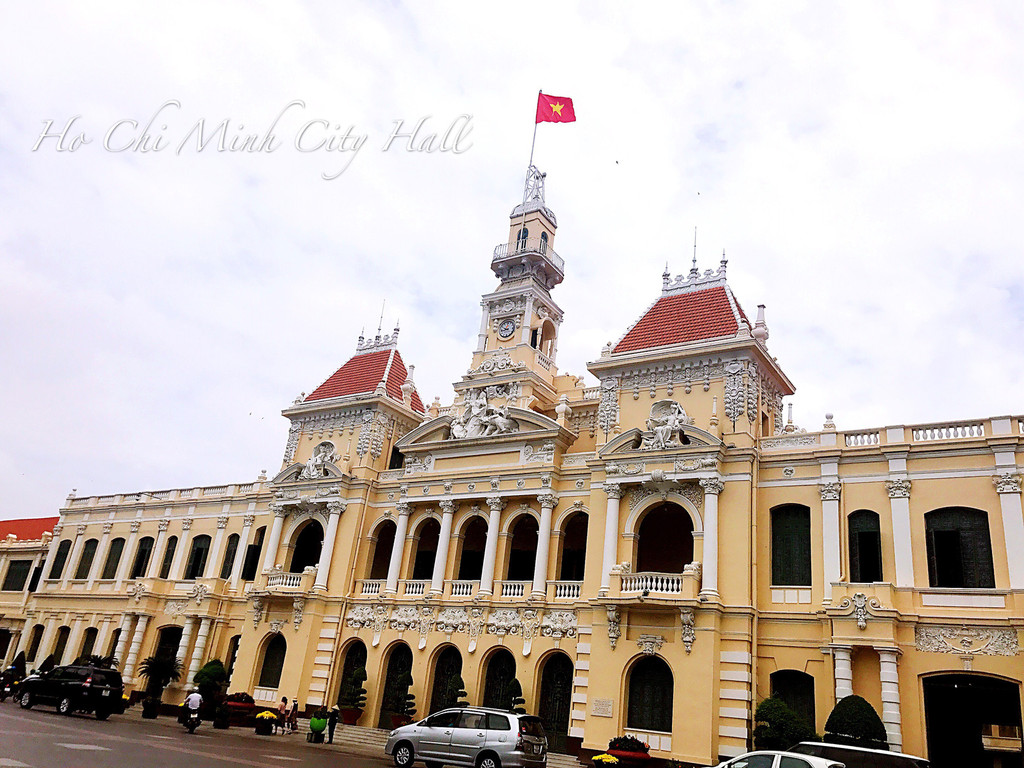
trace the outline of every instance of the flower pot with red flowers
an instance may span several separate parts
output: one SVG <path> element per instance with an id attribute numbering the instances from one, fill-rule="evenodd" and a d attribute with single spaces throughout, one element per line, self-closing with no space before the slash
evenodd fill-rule
<path id="1" fill-rule="evenodd" d="M 614 738 L 610 741 L 606 753 L 619 759 L 619 764 L 627 768 L 640 768 L 648 763 L 651 759 L 649 752 L 649 745 L 633 736 L 626 735 Z"/>

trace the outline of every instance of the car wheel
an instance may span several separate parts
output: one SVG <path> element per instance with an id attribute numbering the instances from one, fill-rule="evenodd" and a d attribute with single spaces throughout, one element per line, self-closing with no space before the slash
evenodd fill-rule
<path id="1" fill-rule="evenodd" d="M 401 742 L 396 747 L 393 755 L 394 763 L 399 768 L 407 768 L 413 764 L 414 760 L 414 752 L 412 746 L 409 742 Z"/>
<path id="2" fill-rule="evenodd" d="M 101 721 L 108 719 L 111 713 L 109 710 L 104 710 L 98 709 L 95 713 L 96 719 Z"/>
<path id="3" fill-rule="evenodd" d="M 72 701 L 70 697 L 66 696 L 61 698 L 57 708 L 59 713 L 65 715 L 71 715 L 74 710 Z"/>
<path id="4" fill-rule="evenodd" d="M 20 696 L 19 703 L 22 709 L 27 709 L 31 708 L 33 704 L 33 700 L 31 692 L 26 691 Z"/>
<path id="5" fill-rule="evenodd" d="M 477 768 L 500 768 L 500 761 L 498 757 L 491 753 L 487 753 L 478 758 L 477 763 L 476 762 Z"/>

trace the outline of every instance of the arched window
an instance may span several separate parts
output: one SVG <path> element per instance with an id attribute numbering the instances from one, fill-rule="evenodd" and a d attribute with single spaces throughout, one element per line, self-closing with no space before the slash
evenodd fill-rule
<path id="1" fill-rule="evenodd" d="M 372 580 L 381 580 L 387 578 L 391 553 L 396 532 L 396 524 L 390 520 L 385 522 L 378 528 L 368 578 Z"/>
<path id="2" fill-rule="evenodd" d="M 11 637 L 12 639 L 11 631 L 6 629 L 0 629 L 0 658 L 5 658 L 10 645 Z"/>
<path id="3" fill-rule="evenodd" d="M 856 510 L 848 518 L 850 573 L 850 581 L 854 583 L 866 583 L 882 581 L 882 568 L 879 515 L 871 510 Z"/>
<path id="4" fill-rule="evenodd" d="M 411 580 L 427 580 L 432 578 L 439 540 L 440 530 L 439 523 L 432 518 L 423 523 L 419 530 L 414 559 Z"/>
<path id="5" fill-rule="evenodd" d="M 89 575 L 93 560 L 95 556 L 98 544 L 98 539 L 90 539 L 85 542 L 74 577 L 76 579 L 86 579 Z"/>
<path id="6" fill-rule="evenodd" d="M 124 548 L 125 540 L 119 537 L 112 540 L 111 542 L 101 575 L 101 579 L 115 579 L 117 570 Z"/>
<path id="7" fill-rule="evenodd" d="M 117 647 L 122 631 L 119 626 L 112 631 L 110 641 L 106 650 L 106 655 L 113 657 L 116 651 Z M 121 660 L 117 660 L 118 664 Z"/>
<path id="8" fill-rule="evenodd" d="M 83 659 L 93 654 L 98 632 L 98 628 L 91 627 L 86 629 L 83 639 L 81 650 L 79 657 Z"/>
<path id="9" fill-rule="evenodd" d="M 657 656 L 645 656 L 636 662 L 630 671 L 628 689 L 627 728 L 649 731 L 672 732 L 673 686 L 673 675 L 666 662 Z"/>
<path id="10" fill-rule="evenodd" d="M 264 688 L 277 689 L 279 686 L 288 644 L 282 634 L 275 634 L 266 645 L 258 683 L 259 687 Z"/>
<path id="11" fill-rule="evenodd" d="M 538 542 L 538 523 L 531 515 L 522 514 L 513 526 L 509 547 L 507 575 L 507 581 L 529 581 L 533 578 Z"/>
<path id="12" fill-rule="evenodd" d="M 295 540 L 289 572 L 294 573 L 302 573 L 307 566 L 314 566 L 318 564 L 324 537 L 324 532 L 319 522 L 311 521 L 302 528 Z"/>
<path id="13" fill-rule="evenodd" d="M 154 656 L 162 658 L 171 658 L 176 657 L 178 647 L 183 635 L 183 627 L 171 625 L 163 627 L 159 630 L 156 648 Z"/>
<path id="14" fill-rule="evenodd" d="M 482 706 L 508 710 L 511 703 L 510 685 L 516 676 L 516 665 L 514 656 L 507 649 L 499 649 L 491 655 L 487 662 Z"/>
<path id="15" fill-rule="evenodd" d="M 517 241 L 516 245 L 517 251 L 525 249 L 529 234 L 528 230 L 525 226 L 519 230 L 517 237 Z"/>
<path id="16" fill-rule="evenodd" d="M 59 627 L 54 648 L 52 654 L 55 664 L 61 665 L 70 634 L 70 627 L 66 626 Z"/>
<path id="17" fill-rule="evenodd" d="M 47 578 L 52 579 L 56 579 L 61 578 L 72 544 L 71 540 L 62 540 L 58 546 L 49 574 Z"/>
<path id="18" fill-rule="evenodd" d="M 236 532 L 228 537 L 220 574 L 220 579 L 226 579 L 230 578 L 236 556 L 240 537 Z"/>
<path id="19" fill-rule="evenodd" d="M 193 539 L 185 571 L 184 578 L 188 580 L 202 578 L 205 571 L 205 567 L 211 543 L 211 537 L 208 535 L 199 535 Z"/>
<path id="20" fill-rule="evenodd" d="M 447 646 L 438 656 L 435 663 L 429 714 L 444 709 L 455 706 L 459 699 L 458 694 L 461 688 L 462 657 L 458 649 L 453 646 Z"/>
<path id="21" fill-rule="evenodd" d="M 32 628 L 26 653 L 26 661 L 29 662 L 35 661 L 41 641 L 44 629 L 43 625 L 37 624 Z"/>
<path id="22" fill-rule="evenodd" d="M 171 565 L 172 565 L 178 540 L 176 536 L 171 536 L 168 540 L 165 549 L 164 557 L 161 566 L 159 577 L 164 580 L 169 577 Z"/>
<path id="23" fill-rule="evenodd" d="M 361 682 L 356 682 L 353 677 L 355 671 L 361 667 L 365 670 L 367 655 L 366 647 L 361 640 L 356 640 L 348 645 L 345 653 L 337 700 L 339 706 L 343 704 L 348 696 L 360 687 L 365 688 L 365 680 Z"/>
<path id="24" fill-rule="evenodd" d="M 265 526 L 257 529 L 254 536 L 253 542 L 247 546 L 241 576 L 242 581 L 254 581 L 259 565 L 266 528 Z"/>
<path id="25" fill-rule="evenodd" d="M 548 245 L 549 238 L 548 237 L 548 233 L 542 231 L 540 238 L 540 249 L 541 253 L 546 253 Z"/>
<path id="26" fill-rule="evenodd" d="M 995 587 L 991 544 L 987 513 L 980 510 L 956 507 L 931 511 L 925 514 L 926 540 L 930 586 L 952 588 L 991 588 Z"/>
<path id="27" fill-rule="evenodd" d="M 810 509 L 802 505 L 788 504 L 771 509 L 772 575 L 772 586 L 811 586 L 811 576 Z"/>
<path id="28" fill-rule="evenodd" d="M 814 686 L 814 678 L 810 675 L 798 670 L 780 670 L 770 674 L 770 686 L 771 696 L 780 699 L 812 729 L 816 730 Z"/>
<path id="29" fill-rule="evenodd" d="M 574 515 L 565 526 L 562 542 L 562 549 L 559 579 L 569 581 L 582 581 L 584 576 L 586 557 L 586 549 L 588 525 L 588 515 L 582 511 Z"/>
<path id="30" fill-rule="evenodd" d="M 464 528 L 462 534 L 462 543 L 458 571 L 458 580 L 477 580 L 481 578 L 487 531 L 487 524 L 481 517 L 474 517 Z"/>
<path id="31" fill-rule="evenodd" d="M 646 511 L 638 530 L 636 568 L 637 572 L 650 572 L 679 574 L 693 559 L 693 523 L 687 511 L 675 503 L 667 502 Z"/>
<path id="32" fill-rule="evenodd" d="M 148 536 L 142 538 L 139 542 L 130 575 L 131 579 L 142 578 L 146 576 L 154 544 L 154 539 Z"/>

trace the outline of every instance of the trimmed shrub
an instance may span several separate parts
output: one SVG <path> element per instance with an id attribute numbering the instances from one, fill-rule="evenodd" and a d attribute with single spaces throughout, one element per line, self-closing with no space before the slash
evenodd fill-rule
<path id="1" fill-rule="evenodd" d="M 825 725 L 825 737 L 828 742 L 875 749 L 888 750 L 887 735 L 882 720 L 870 704 L 859 695 L 849 695 L 837 702 Z"/>
<path id="2" fill-rule="evenodd" d="M 754 744 L 756 749 L 774 749 L 785 750 L 802 741 L 815 741 L 819 740 L 812 728 L 780 699 L 772 697 L 764 700 L 759 704 L 755 712 Z"/>

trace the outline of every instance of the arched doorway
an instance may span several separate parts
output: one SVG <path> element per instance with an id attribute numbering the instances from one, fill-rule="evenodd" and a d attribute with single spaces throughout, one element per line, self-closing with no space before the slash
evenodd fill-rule
<path id="1" fill-rule="evenodd" d="M 273 689 L 279 689 L 287 648 L 287 643 L 283 635 L 278 633 L 270 638 L 265 647 L 257 685 L 262 688 Z"/>
<path id="2" fill-rule="evenodd" d="M 574 665 L 565 653 L 555 653 L 548 657 L 542 668 L 538 715 L 542 720 L 548 740 L 550 751 L 566 753 L 570 719 L 571 701 L 574 671 Z"/>
<path id="3" fill-rule="evenodd" d="M 559 579 L 565 581 L 582 581 L 584 577 L 588 523 L 588 515 L 584 512 L 575 513 L 565 526 L 562 542 L 562 550 L 559 574 Z"/>
<path id="4" fill-rule="evenodd" d="M 507 649 L 499 649 L 491 655 L 487 663 L 482 706 L 508 710 L 511 702 L 510 686 L 516 675 L 515 657 Z"/>
<path id="5" fill-rule="evenodd" d="M 770 692 L 772 697 L 779 698 L 813 730 L 816 730 L 814 679 L 811 675 L 799 670 L 779 670 L 770 674 Z"/>
<path id="6" fill-rule="evenodd" d="M 507 581 L 529 581 L 533 579 L 535 562 L 538 543 L 538 523 L 531 515 L 523 514 L 514 524 L 510 541 L 508 558 Z"/>
<path id="7" fill-rule="evenodd" d="M 1016 737 L 1020 738 L 1021 718 L 1020 684 L 977 674 L 944 674 L 923 678 L 923 685 L 928 753 L 932 768 L 950 768 L 962 766 L 981 768 L 1019 768 L 1022 764 L 1020 753 L 987 751 L 983 733 L 998 735 L 1000 725 L 1008 730 L 1016 728 Z"/>
<path id="8" fill-rule="evenodd" d="M 462 661 L 461 654 L 455 646 L 446 646 L 438 656 L 435 665 L 429 714 L 455 705 L 458 701 L 463 682 L 461 675 L 462 667 Z"/>
<path id="9" fill-rule="evenodd" d="M 360 640 L 355 640 L 348 645 L 345 652 L 339 684 L 338 695 L 336 700 L 340 707 L 352 690 L 365 686 L 363 681 L 356 683 L 353 678 L 355 671 L 360 668 L 365 669 L 367 658 L 367 652 L 365 644 Z"/>
<path id="10" fill-rule="evenodd" d="M 411 577 L 412 580 L 428 580 L 432 578 L 440 534 L 440 524 L 432 517 L 424 522 L 419 529 Z"/>
<path id="11" fill-rule="evenodd" d="M 183 628 L 179 626 L 171 626 L 161 627 L 158 633 L 158 638 L 154 656 L 163 658 L 166 657 L 175 657 L 183 632 Z"/>
<path id="12" fill-rule="evenodd" d="M 458 580 L 479 580 L 481 576 L 487 531 L 487 524 L 481 517 L 474 517 L 464 528 L 462 536 L 462 545 L 460 555 L 458 573 Z"/>
<path id="13" fill-rule="evenodd" d="M 85 630 L 81 651 L 79 655 L 80 658 L 85 659 L 93 655 L 95 644 L 98 634 L 98 628 L 90 627 Z"/>
<path id="14" fill-rule="evenodd" d="M 667 663 L 657 656 L 645 656 L 637 661 L 630 671 L 628 683 L 627 718 L 627 727 L 631 729 L 670 733 L 672 728 L 673 694 L 673 675 Z"/>
<path id="15" fill-rule="evenodd" d="M 390 729 L 394 727 L 392 716 L 399 714 L 405 695 L 408 693 L 411 679 L 412 655 L 410 648 L 404 643 L 400 642 L 395 645 L 389 655 L 378 723 L 378 728 Z"/>
<path id="16" fill-rule="evenodd" d="M 649 572 L 679 574 L 693 559 L 693 523 L 688 512 L 677 504 L 666 502 L 654 507 L 646 512 L 639 526 L 636 563 L 636 572 Z"/>
<path id="17" fill-rule="evenodd" d="M 396 525 L 393 521 L 387 520 L 377 530 L 373 553 L 370 562 L 368 580 L 383 580 L 387 578 L 391 554 L 396 532 Z"/>
<path id="18" fill-rule="evenodd" d="M 289 571 L 291 573 L 302 573 L 307 566 L 316 566 L 319 562 L 324 537 L 324 533 L 320 523 L 314 520 L 305 525 L 295 539 Z"/>

